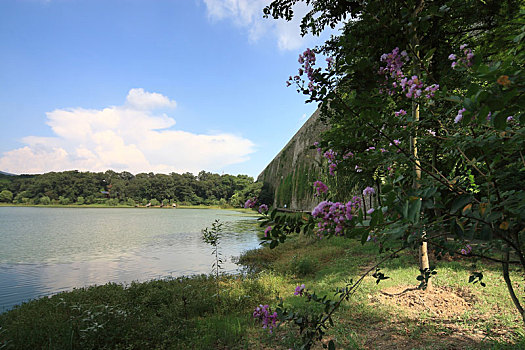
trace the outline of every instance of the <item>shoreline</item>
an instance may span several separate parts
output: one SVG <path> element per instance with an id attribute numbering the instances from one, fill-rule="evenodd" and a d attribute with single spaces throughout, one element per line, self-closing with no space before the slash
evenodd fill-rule
<path id="1" fill-rule="evenodd" d="M 4 203 L 0 203 L 0 207 L 27 207 L 50 208 L 110 208 L 133 209 L 208 209 L 227 210 L 231 210 L 238 211 L 244 213 L 252 213 L 256 214 L 257 212 L 251 209 L 230 207 L 222 207 L 218 205 L 179 205 L 175 208 L 170 206 L 166 206 L 162 207 L 158 206 L 152 206 L 148 207 L 144 206 L 134 206 L 124 205 L 112 206 L 101 204 L 87 204 L 83 205 L 73 204 L 64 205 L 54 204 L 47 205 L 37 204 L 22 204 Z"/>

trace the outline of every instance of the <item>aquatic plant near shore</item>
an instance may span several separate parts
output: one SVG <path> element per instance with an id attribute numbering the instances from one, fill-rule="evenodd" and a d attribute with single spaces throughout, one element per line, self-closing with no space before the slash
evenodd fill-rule
<path id="1" fill-rule="evenodd" d="M 222 266 L 223 261 L 221 257 L 222 255 L 219 251 L 219 247 L 220 241 L 222 237 L 222 231 L 223 224 L 220 220 L 216 219 L 212 224 L 211 229 L 207 227 L 202 232 L 202 240 L 213 247 L 212 251 L 212 255 L 214 255 L 215 259 L 214 263 L 212 265 L 212 273 L 214 273 L 216 278 L 216 295 L 219 302 L 220 300 L 220 292 L 219 277 Z"/>

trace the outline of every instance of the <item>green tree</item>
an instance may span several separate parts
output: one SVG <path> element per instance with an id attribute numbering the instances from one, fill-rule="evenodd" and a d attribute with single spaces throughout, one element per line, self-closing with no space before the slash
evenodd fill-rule
<path id="1" fill-rule="evenodd" d="M 7 190 L 4 190 L 0 192 L 0 202 L 8 202 L 8 203 L 12 201 L 13 199 L 13 194 L 11 191 Z"/>

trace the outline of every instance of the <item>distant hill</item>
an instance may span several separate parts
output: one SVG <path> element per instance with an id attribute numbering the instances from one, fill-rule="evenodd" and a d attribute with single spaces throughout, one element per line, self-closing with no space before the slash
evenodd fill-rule
<path id="1" fill-rule="evenodd" d="M 18 176 L 15 174 L 7 173 L 7 172 L 0 171 L 0 175 L 11 176 Z"/>

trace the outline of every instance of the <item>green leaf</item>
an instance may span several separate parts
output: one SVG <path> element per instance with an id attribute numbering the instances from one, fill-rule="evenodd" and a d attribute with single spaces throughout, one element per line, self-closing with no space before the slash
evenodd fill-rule
<path id="1" fill-rule="evenodd" d="M 279 242 L 276 240 L 272 240 L 270 244 L 270 249 L 273 249 L 278 246 Z"/>
<path id="2" fill-rule="evenodd" d="M 360 228 L 362 229 L 356 229 L 357 232 L 359 232 L 358 230 L 362 231 L 361 232 L 361 244 L 364 244 L 367 240 L 369 235 L 369 231 L 363 228 Z"/>
<path id="3" fill-rule="evenodd" d="M 445 100 L 457 103 L 462 102 L 462 98 L 458 96 L 449 96 L 445 98 Z"/>
<path id="4" fill-rule="evenodd" d="M 514 89 L 508 90 L 504 93 L 503 98 L 504 103 L 507 104 L 508 104 L 508 102 L 518 94 L 518 91 L 515 87 Z"/>
<path id="5" fill-rule="evenodd" d="M 378 215 L 375 213 L 379 211 L 377 210 L 371 214 L 370 227 L 372 229 L 377 225 L 378 221 Z"/>
<path id="6" fill-rule="evenodd" d="M 459 210 L 460 209 L 464 208 L 467 204 L 471 202 L 472 198 L 473 197 L 469 194 L 465 194 L 456 198 L 453 202 L 450 209 L 450 213 L 452 214 Z"/>
<path id="7" fill-rule="evenodd" d="M 433 195 L 437 192 L 437 188 L 435 187 L 428 187 L 421 193 L 421 197 L 425 198 L 429 198 L 435 196 Z"/>
<path id="8" fill-rule="evenodd" d="M 420 197 L 416 199 L 411 201 L 410 205 L 409 205 L 407 218 L 411 221 L 415 223 L 417 223 L 419 220 L 421 210 L 421 206 L 422 202 Z"/>
<path id="9" fill-rule="evenodd" d="M 472 83 L 471 85 L 470 83 L 467 93 L 468 96 L 474 96 L 479 92 L 480 88 L 481 88 L 479 84 Z"/>
<path id="10" fill-rule="evenodd" d="M 426 61 L 428 61 L 432 59 L 433 55 L 437 48 L 433 48 L 429 50 L 425 55 L 423 60 Z"/>
<path id="11" fill-rule="evenodd" d="M 393 182 L 394 184 L 399 182 L 403 180 L 404 178 L 404 176 L 402 175 L 398 176 Z"/>
<path id="12" fill-rule="evenodd" d="M 408 218 L 409 203 L 408 199 L 404 204 L 402 208 L 402 214 L 404 218 Z"/>
<path id="13" fill-rule="evenodd" d="M 469 98 L 465 98 L 463 103 L 466 109 L 470 111 L 472 111 L 473 110 L 475 105 L 473 101 Z"/>
<path id="14" fill-rule="evenodd" d="M 480 123 L 485 123 L 486 121 L 487 116 L 490 111 L 488 106 L 485 105 L 479 110 L 477 120 Z"/>
<path id="15" fill-rule="evenodd" d="M 494 117 L 494 127 L 499 130 L 503 130 L 506 128 L 507 124 L 506 120 L 507 116 L 506 117 L 505 113 L 500 113 Z"/>
<path id="16" fill-rule="evenodd" d="M 385 194 L 393 190 L 393 185 L 389 184 L 386 184 L 381 187 L 381 191 L 384 195 Z"/>

